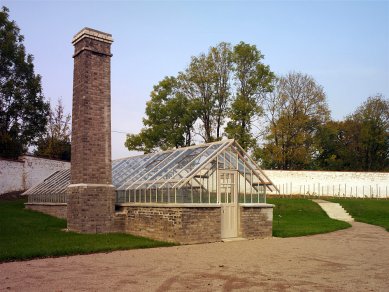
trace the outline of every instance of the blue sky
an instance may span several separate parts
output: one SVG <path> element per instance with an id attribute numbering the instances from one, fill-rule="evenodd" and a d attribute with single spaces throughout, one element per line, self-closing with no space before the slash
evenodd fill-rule
<path id="1" fill-rule="evenodd" d="M 389 1 L 17 1 L 1 0 L 0 4 L 10 8 L 10 18 L 16 21 L 25 37 L 25 45 L 28 52 L 34 55 L 35 71 L 42 75 L 44 94 L 54 102 L 61 97 L 67 111 L 71 111 L 73 62 L 72 58 L 73 48 L 71 42 L 72 36 L 85 26 L 111 33 L 114 39 L 112 47 L 112 131 L 136 133 L 141 128 L 145 105 L 153 86 L 165 76 L 176 74 L 187 66 L 191 56 L 204 52 L 211 46 L 223 41 L 235 44 L 241 41 L 256 45 L 265 56 L 264 61 L 276 74 L 281 75 L 294 71 L 309 74 L 324 87 L 333 119 L 341 119 L 352 112 L 370 96 L 380 92 L 389 98 Z M 130 155 L 123 145 L 125 138 L 124 134 L 113 132 L 112 137 L 113 159 Z"/>

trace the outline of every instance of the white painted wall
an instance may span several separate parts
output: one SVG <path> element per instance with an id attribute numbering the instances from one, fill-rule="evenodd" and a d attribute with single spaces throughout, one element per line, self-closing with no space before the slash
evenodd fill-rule
<path id="1" fill-rule="evenodd" d="M 287 195 L 294 194 L 301 194 L 339 196 L 378 197 L 389 198 L 389 173 L 369 172 L 346 172 L 324 171 L 296 171 L 264 170 L 268 176 L 279 189 L 281 194 Z M 28 156 L 22 156 L 20 161 L 13 161 L 0 159 L 0 195 L 8 192 L 25 190 L 39 183 L 56 171 L 69 168 L 70 162 L 59 161 Z"/>
<path id="2" fill-rule="evenodd" d="M 6 193 L 16 191 L 22 191 L 28 189 L 44 180 L 47 177 L 56 171 L 70 168 L 70 162 L 46 159 L 29 156 L 22 156 L 19 161 L 5 160 L 0 158 L 0 195 Z"/>
<path id="3" fill-rule="evenodd" d="M 4 193 L 15 191 L 23 190 L 24 180 L 23 175 L 24 165 L 24 161 L 16 161 L 6 160 L 0 159 L 0 195 Z"/>
<path id="4" fill-rule="evenodd" d="M 375 172 L 348 172 L 326 171 L 293 171 L 271 170 L 265 170 L 266 174 L 279 189 L 281 194 L 287 195 L 294 194 L 304 194 L 330 196 L 376 197 L 389 198 L 389 173 Z"/>

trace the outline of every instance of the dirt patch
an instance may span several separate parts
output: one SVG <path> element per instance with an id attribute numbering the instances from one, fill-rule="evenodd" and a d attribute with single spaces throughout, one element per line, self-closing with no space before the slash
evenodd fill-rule
<path id="1" fill-rule="evenodd" d="M 0 264 L 0 290 L 32 291 L 36 290 L 55 291 L 173 291 L 301 291 L 340 291 L 389 291 L 388 267 L 389 259 L 389 233 L 379 227 L 355 222 L 352 228 L 327 234 L 295 238 L 278 238 L 185 246 L 114 252 L 110 253 L 67 257 Z"/>

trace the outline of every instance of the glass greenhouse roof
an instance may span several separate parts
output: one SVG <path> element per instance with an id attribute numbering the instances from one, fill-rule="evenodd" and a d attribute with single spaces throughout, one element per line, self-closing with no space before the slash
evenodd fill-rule
<path id="1" fill-rule="evenodd" d="M 232 140 L 195 146 L 151 154 L 123 159 L 119 162 L 115 161 L 113 168 L 113 183 L 117 190 L 139 189 L 147 185 L 150 187 L 157 183 L 162 185 L 168 183 L 175 184 L 183 180 L 189 176 L 218 152 L 230 144 Z M 134 166 L 131 171 L 124 172 L 116 169 L 125 164 Z M 136 165 L 134 163 L 136 159 Z"/>
<path id="2" fill-rule="evenodd" d="M 130 196 L 141 196 L 143 191 L 145 196 L 148 191 L 155 190 L 157 197 L 158 191 L 170 194 L 170 190 L 181 190 L 190 187 L 193 194 L 193 189 L 198 189 L 202 192 L 208 192 L 210 197 L 216 183 L 217 170 L 237 171 L 240 175 L 240 185 L 246 195 L 247 188 L 260 192 L 259 188 L 271 190 L 275 188 L 270 180 L 258 166 L 243 150 L 234 140 L 225 140 L 216 142 L 143 155 L 135 156 L 112 161 L 112 182 L 118 194 L 128 194 L 126 201 L 130 202 Z M 56 172 L 41 183 L 25 192 L 24 195 L 40 195 L 40 201 L 51 201 L 44 196 L 65 194 L 70 181 L 70 169 Z"/>

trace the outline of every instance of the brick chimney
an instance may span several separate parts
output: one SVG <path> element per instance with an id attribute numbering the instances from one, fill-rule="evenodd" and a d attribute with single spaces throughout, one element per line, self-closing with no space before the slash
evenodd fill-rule
<path id="1" fill-rule="evenodd" d="M 74 57 L 73 104 L 72 113 L 71 184 L 68 188 L 67 211 L 68 229 L 73 231 L 89 233 L 101 233 L 110 232 L 114 213 L 114 188 L 112 184 L 111 147 L 111 105 L 110 82 L 110 60 L 112 56 L 110 49 L 112 41 L 112 35 L 89 28 L 84 28 L 74 36 L 72 43 L 75 48 Z"/>

